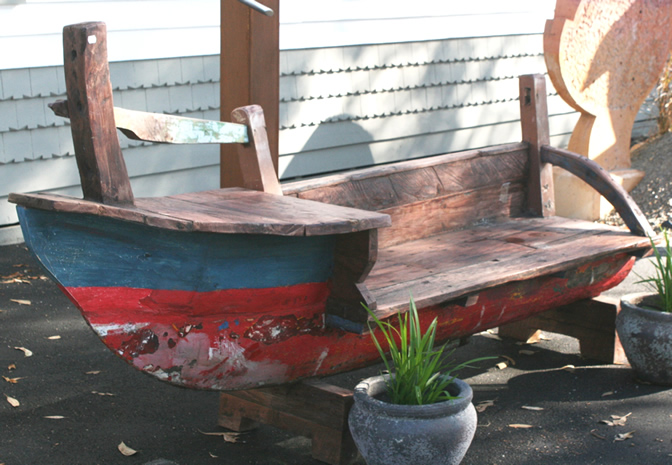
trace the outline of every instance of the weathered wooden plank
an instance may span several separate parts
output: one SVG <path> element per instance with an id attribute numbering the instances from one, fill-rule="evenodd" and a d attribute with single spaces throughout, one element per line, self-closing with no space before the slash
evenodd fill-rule
<path id="1" fill-rule="evenodd" d="M 461 160 L 466 160 L 493 155 L 498 155 L 510 152 L 525 151 L 528 147 L 528 143 L 515 143 L 489 147 L 483 149 L 458 152 L 399 162 L 392 164 L 361 169 L 346 173 L 292 182 L 283 185 L 283 190 L 286 195 L 297 195 L 302 196 L 310 191 L 340 184 L 350 181 L 361 181 L 372 178 L 389 176 L 390 174 L 457 162 Z"/>
<path id="2" fill-rule="evenodd" d="M 378 230 L 374 229 L 351 234 L 339 235 L 336 239 L 334 269 L 332 280 L 332 292 L 327 302 L 326 309 L 327 314 L 354 321 L 364 310 L 361 303 L 366 305 L 372 310 L 376 310 L 376 301 L 369 292 L 364 282 L 377 260 L 378 248 Z"/>
<path id="3" fill-rule="evenodd" d="M 614 207 L 633 234 L 653 237 L 655 233 L 644 215 L 625 189 L 614 181 L 606 170 L 594 161 L 582 156 L 566 150 L 559 149 L 544 145 L 541 149 L 541 159 L 547 163 L 559 166 L 578 177 L 596 190 L 610 202 Z"/>
<path id="4" fill-rule="evenodd" d="M 268 144 L 276 174 L 278 163 L 279 108 L 279 0 L 262 0 L 264 5 L 274 10 L 275 16 L 269 17 L 258 14 L 246 6 L 236 1 L 221 2 L 221 64 L 220 119 L 224 120 L 236 108 L 253 104 L 259 105 L 264 108 L 266 121 L 268 125 Z M 221 148 L 221 187 L 243 186 L 243 175 L 238 165 L 240 159 L 236 148 L 224 144 Z"/>
<path id="5" fill-rule="evenodd" d="M 523 219 L 457 232 L 451 232 L 380 250 L 378 263 L 365 282 L 378 303 L 378 312 L 386 313 L 405 309 L 410 291 L 422 306 L 438 304 L 457 297 L 512 281 L 522 280 L 555 273 L 597 260 L 606 256 L 629 252 L 648 247 L 646 239 L 632 235 L 624 231 L 609 227 L 591 228 L 591 223 L 552 217 L 547 219 Z M 481 240 L 478 232 L 494 233 L 500 226 L 508 231 L 503 234 L 493 234 L 491 239 Z M 534 229 L 516 231 L 517 227 L 524 224 L 533 225 Z M 465 236 L 471 232 L 480 239 L 469 242 Z M 409 263 L 411 267 L 399 267 L 399 263 Z"/>
<path id="6" fill-rule="evenodd" d="M 528 155 L 527 150 L 520 150 L 512 153 L 506 153 L 495 156 L 483 156 L 467 161 L 460 161 L 455 163 L 435 165 L 434 168 L 441 182 L 444 191 L 450 193 L 456 193 L 490 185 L 501 185 L 507 182 L 522 182 L 527 175 L 528 163 Z"/>
<path id="7" fill-rule="evenodd" d="M 528 207 L 532 213 L 541 216 L 551 216 L 555 214 L 555 207 L 552 168 L 550 164 L 542 162 L 540 154 L 542 145 L 549 145 L 549 137 L 548 114 L 546 95 L 546 84 L 544 75 L 522 75 L 519 80 L 522 139 L 530 144 L 530 157 L 528 189 Z"/>
<path id="8" fill-rule="evenodd" d="M 115 126 L 125 134 L 129 139 L 162 143 L 183 144 L 248 143 L 247 127 L 240 124 L 206 120 L 163 114 L 145 112 L 114 107 L 114 114 Z M 59 100 L 48 105 L 57 116 L 69 118 L 68 104 L 66 100 Z"/>
<path id="9" fill-rule="evenodd" d="M 71 130 L 84 198 L 106 204 L 133 204 L 133 194 L 115 128 L 112 93 L 107 56 L 106 25 L 100 21 L 66 26 L 63 31 L 64 61 Z"/>
<path id="10" fill-rule="evenodd" d="M 332 465 L 345 465 L 351 463 L 357 455 L 357 450 L 351 437 L 347 425 L 347 417 L 352 404 L 352 391 L 330 385 L 320 381 L 310 381 L 287 386 L 224 393 L 220 394 L 219 425 L 237 431 L 248 429 L 257 422 L 261 422 L 302 435 L 310 437 L 312 441 L 312 456 L 316 459 Z"/>
<path id="11" fill-rule="evenodd" d="M 391 227 L 380 232 L 380 247 L 384 248 L 396 244 L 425 237 L 455 229 L 459 229 L 471 226 L 480 221 L 494 220 L 499 217 L 507 217 L 520 214 L 524 194 L 523 187 L 519 184 L 507 184 L 503 186 L 493 186 L 427 200 L 382 210 L 380 212 L 388 214 L 393 218 Z"/>
<path id="12" fill-rule="evenodd" d="M 266 125 L 262 108 L 256 104 L 237 108 L 231 114 L 233 120 L 247 126 L 249 140 L 249 144 L 237 145 L 238 155 L 238 164 L 242 180 L 240 187 L 251 189 L 278 195 L 283 195 L 279 182 L 276 169 L 273 165 Z"/>

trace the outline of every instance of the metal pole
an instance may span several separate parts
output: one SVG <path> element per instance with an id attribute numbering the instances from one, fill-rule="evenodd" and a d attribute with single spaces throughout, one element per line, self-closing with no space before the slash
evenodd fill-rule
<path id="1" fill-rule="evenodd" d="M 254 0 L 238 0 L 243 4 L 259 12 L 264 14 L 269 17 L 274 15 L 274 11 L 270 8 Z"/>

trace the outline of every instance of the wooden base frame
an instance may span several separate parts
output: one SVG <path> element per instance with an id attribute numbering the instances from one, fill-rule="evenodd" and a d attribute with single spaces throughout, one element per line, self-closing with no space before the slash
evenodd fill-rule
<path id="1" fill-rule="evenodd" d="M 541 330 L 558 333 L 579 339 L 581 355 L 585 358 L 611 364 L 624 364 L 628 363 L 615 330 L 615 318 L 620 309 L 620 304 L 618 299 L 601 296 L 591 299 L 587 299 L 542 313 L 518 322 L 499 327 L 499 336 L 529 342 L 539 342 Z"/>
<path id="2" fill-rule="evenodd" d="M 349 412 L 353 402 L 352 391 L 315 380 L 311 380 L 284 386 L 263 388 L 241 391 L 221 392 L 220 399 L 218 425 L 236 431 L 244 431 L 253 429 L 261 423 L 280 428 L 312 439 L 312 458 L 333 465 L 348 465 L 357 458 L 358 452 L 350 433 L 347 421 Z"/>

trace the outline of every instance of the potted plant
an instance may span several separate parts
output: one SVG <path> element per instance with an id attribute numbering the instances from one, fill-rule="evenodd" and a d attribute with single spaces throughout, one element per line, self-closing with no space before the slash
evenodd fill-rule
<path id="1" fill-rule="evenodd" d="M 672 386 L 672 268 L 670 239 L 668 233 L 664 232 L 665 252 L 664 256 L 660 253 L 653 239 L 651 241 L 654 253 L 654 275 L 640 281 L 651 286 L 653 292 L 631 294 L 621 297 L 621 309 L 616 320 L 616 329 L 626 355 L 637 377 L 643 381 L 663 385 Z"/>
<path id="2" fill-rule="evenodd" d="M 416 306 L 411 297 L 409 312 L 398 315 L 398 328 L 389 322 L 382 322 L 367 308 L 382 336 L 383 345 L 371 330 L 371 335 L 384 363 L 387 373 L 361 381 L 356 387 L 354 393 L 354 404 L 349 415 L 349 426 L 355 443 L 368 465 L 459 464 L 466 453 L 475 433 L 477 419 L 475 409 L 471 402 L 473 394 L 470 386 L 452 375 L 456 371 L 486 357 L 459 364 L 445 360 L 444 347 L 434 348 L 437 321 L 436 317 L 423 334 Z"/>

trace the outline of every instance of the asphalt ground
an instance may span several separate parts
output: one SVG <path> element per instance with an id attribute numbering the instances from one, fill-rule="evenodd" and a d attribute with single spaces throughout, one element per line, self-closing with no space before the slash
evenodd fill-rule
<path id="1" fill-rule="evenodd" d="M 73 305 L 43 273 L 22 245 L 0 247 L 0 404 L 0 465 L 140 464 L 144 465 L 275 464 L 320 465 L 310 456 L 310 440 L 266 425 L 239 437 L 236 443 L 226 442 L 221 435 L 203 434 L 226 432 L 217 425 L 218 393 L 175 388 L 134 370 L 103 346 Z M 501 357 L 460 375 L 473 386 L 475 405 L 480 405 L 479 426 L 463 465 L 507 464 L 528 465 L 549 464 L 672 464 L 672 389 L 637 383 L 628 367 L 598 364 L 581 358 L 576 340 L 547 332 L 543 341 L 531 346 L 500 339 L 493 331 L 471 337 L 469 344 L 456 350 L 455 357 L 460 360 L 489 355 Z M 331 383 L 352 388 L 359 379 L 376 373 L 380 366 L 327 379 Z M 626 282 L 609 293 L 615 296 L 642 288 L 632 284 L 637 278 L 631 275 Z M 121 442 L 138 452 L 125 457 L 118 449 Z M 644 275 L 650 259 L 640 259 L 635 268 Z M 494 365 L 505 361 L 509 366 L 501 370 Z M 19 347 L 33 352 L 29 358 Z M 15 408 L 11 399 L 20 402 Z"/>

